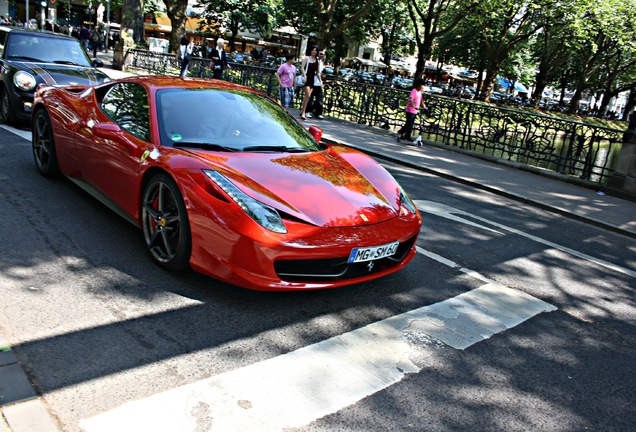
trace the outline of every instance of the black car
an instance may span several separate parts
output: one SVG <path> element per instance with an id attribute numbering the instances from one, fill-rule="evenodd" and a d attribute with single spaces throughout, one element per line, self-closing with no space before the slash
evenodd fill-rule
<path id="1" fill-rule="evenodd" d="M 92 62 L 80 43 L 76 38 L 61 34 L 13 27 L 0 26 L 0 121 L 5 122 L 18 121 L 22 123 L 30 121 L 34 92 L 36 87 L 41 84 L 59 86 L 74 86 L 83 87 L 95 85 L 108 80 L 108 76 L 96 68 L 103 66 L 103 62 L 97 59 Z"/>

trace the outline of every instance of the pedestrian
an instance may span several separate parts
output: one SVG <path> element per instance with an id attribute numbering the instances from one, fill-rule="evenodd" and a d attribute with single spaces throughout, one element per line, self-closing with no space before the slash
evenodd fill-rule
<path id="1" fill-rule="evenodd" d="M 292 106 L 294 97 L 294 81 L 296 76 L 297 70 L 294 64 L 295 56 L 292 52 L 285 56 L 286 60 L 277 70 L 275 75 L 279 85 L 279 92 L 281 105 L 287 108 Z"/>
<path id="2" fill-rule="evenodd" d="M 88 52 L 88 44 L 90 37 L 90 30 L 84 26 L 82 25 L 79 30 L 78 33 L 78 37 L 80 41 L 86 52 Z"/>
<path id="3" fill-rule="evenodd" d="M 318 54 L 319 50 L 317 45 L 312 45 L 309 50 L 308 54 L 304 58 L 301 66 L 301 70 L 304 81 L 303 89 L 304 93 L 304 97 L 300 117 L 302 120 L 306 120 L 306 115 L 307 107 L 316 83 L 321 84 L 321 77 L 320 62 L 318 58 Z"/>
<path id="4" fill-rule="evenodd" d="M 318 59 L 319 63 L 317 76 L 314 79 L 314 84 L 306 111 L 306 117 L 314 117 L 318 119 L 324 119 L 323 114 L 323 99 L 322 76 L 322 72 L 324 68 L 324 59 L 325 55 L 323 50 L 318 53 Z"/>
<path id="5" fill-rule="evenodd" d="M 210 55 L 210 50 L 208 46 L 207 42 L 204 38 L 200 46 L 200 56 L 204 59 L 208 59 Z M 199 77 L 201 78 L 205 77 L 206 73 L 206 69 L 207 69 L 205 64 L 206 62 L 201 61 L 199 64 Z"/>
<path id="6" fill-rule="evenodd" d="M 93 56 L 95 59 L 97 56 L 97 52 L 101 45 L 102 41 L 102 37 L 101 33 L 98 28 L 94 27 L 93 28 L 91 32 L 90 39 L 90 41 L 92 46 Z"/>
<path id="7" fill-rule="evenodd" d="M 397 131 L 397 141 L 404 139 L 411 141 L 411 137 L 414 125 L 420 107 L 427 108 L 423 100 L 422 90 L 425 83 L 424 79 L 419 78 L 414 81 L 413 86 L 408 98 L 405 110 L 406 119 L 404 125 Z"/>
<path id="8" fill-rule="evenodd" d="M 190 59 L 194 47 L 194 43 L 190 41 L 186 35 L 181 36 L 180 44 L 179 53 L 181 61 L 181 66 L 180 77 L 185 77 L 187 72 Z"/>
<path id="9" fill-rule="evenodd" d="M 213 78 L 218 79 L 222 79 L 222 75 L 225 68 L 231 69 L 227 61 L 227 54 L 224 48 L 226 42 L 223 38 L 218 38 L 216 43 L 216 47 L 212 50 L 210 54 L 210 58 L 212 59 L 211 66 L 213 70 Z"/>

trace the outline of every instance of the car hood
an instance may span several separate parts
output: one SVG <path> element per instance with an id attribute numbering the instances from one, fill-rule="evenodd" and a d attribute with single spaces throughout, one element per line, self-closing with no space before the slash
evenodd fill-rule
<path id="1" fill-rule="evenodd" d="M 65 65 L 53 63 L 31 63 L 21 62 L 22 69 L 30 72 L 35 76 L 40 76 L 46 85 L 57 86 L 86 86 L 99 84 L 104 81 L 107 77 L 104 73 L 95 68 L 72 65 Z"/>
<path id="2" fill-rule="evenodd" d="M 224 175 L 248 195 L 285 213 L 320 227 L 337 227 L 367 225 L 378 223 L 397 217 L 400 205 L 399 186 L 392 176 L 373 159 L 358 151 L 343 147 L 331 147 L 325 151 L 306 153 L 251 153 L 213 154 L 203 151 L 193 151 L 215 170 Z"/>

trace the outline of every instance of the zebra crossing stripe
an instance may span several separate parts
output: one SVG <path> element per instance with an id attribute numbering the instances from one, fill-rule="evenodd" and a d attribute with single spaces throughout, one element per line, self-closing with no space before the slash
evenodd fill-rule
<path id="1" fill-rule="evenodd" d="M 238 431 L 257 430 L 261 432 L 277 431 L 306 425 L 317 419 L 340 410 L 400 381 L 406 374 L 419 372 L 420 368 L 411 361 L 414 350 L 427 349 L 428 345 L 418 346 L 418 341 L 432 340 L 462 350 L 516 325 L 540 313 L 557 310 L 553 306 L 522 292 L 489 282 L 478 288 L 445 301 L 413 310 L 268 360 L 157 394 L 141 400 L 128 402 L 112 410 L 81 421 L 80 426 L 84 432 L 119 432 L 149 430 L 156 432 L 201 430 Z"/>

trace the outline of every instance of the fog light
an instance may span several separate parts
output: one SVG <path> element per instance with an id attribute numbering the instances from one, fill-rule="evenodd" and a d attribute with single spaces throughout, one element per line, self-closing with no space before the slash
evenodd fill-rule
<path id="1" fill-rule="evenodd" d="M 31 112 L 32 110 L 32 103 L 30 102 L 25 102 L 23 105 L 23 109 L 27 112 Z"/>

